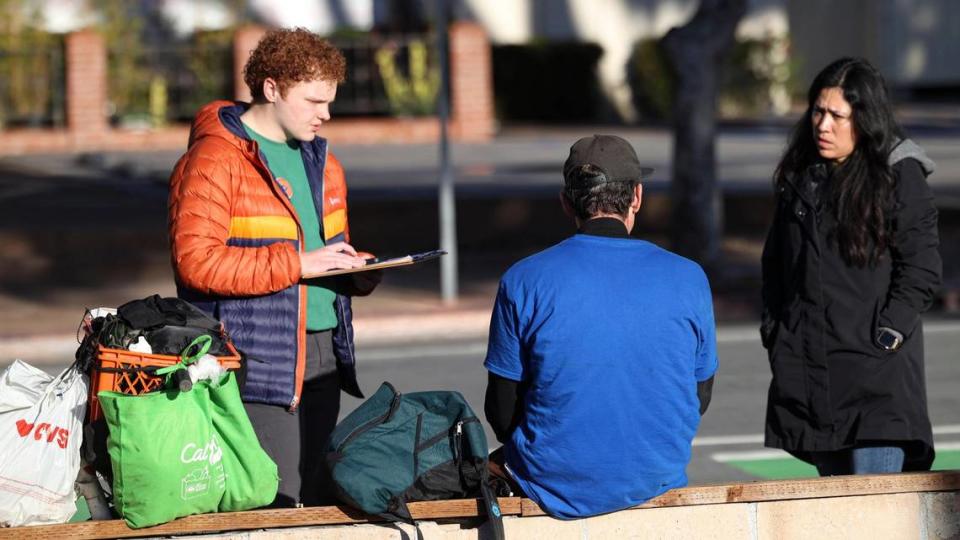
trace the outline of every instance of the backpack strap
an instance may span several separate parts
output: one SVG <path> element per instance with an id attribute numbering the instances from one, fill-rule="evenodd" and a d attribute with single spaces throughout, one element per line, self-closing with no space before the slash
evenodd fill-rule
<path id="1" fill-rule="evenodd" d="M 489 473 L 485 462 L 484 464 L 480 484 L 481 495 L 495 540 L 505 540 L 505 535 L 502 518 L 502 513 L 495 493 L 491 486 L 490 482 Z"/>
<path id="2" fill-rule="evenodd" d="M 495 492 L 492 488 L 486 465 L 484 464 L 481 476 L 480 488 L 481 496 L 488 519 L 491 525 L 494 540 L 505 540 L 505 534 L 503 525 L 501 509 Z M 388 512 L 379 515 L 394 521 L 400 521 L 412 524 L 416 527 L 419 535 L 419 527 L 411 515 L 405 500 L 398 498 Z"/>

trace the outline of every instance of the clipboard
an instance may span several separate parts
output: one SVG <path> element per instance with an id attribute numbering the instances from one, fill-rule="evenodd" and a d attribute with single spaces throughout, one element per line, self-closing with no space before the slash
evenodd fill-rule
<path id="1" fill-rule="evenodd" d="M 418 263 L 435 259 L 448 253 L 443 250 L 434 250 L 430 251 L 383 259 L 379 258 L 367 259 L 367 264 L 361 267 L 345 269 L 338 269 L 312 274 L 304 275 L 302 279 L 311 279 L 382 269 L 412 265 Z"/>

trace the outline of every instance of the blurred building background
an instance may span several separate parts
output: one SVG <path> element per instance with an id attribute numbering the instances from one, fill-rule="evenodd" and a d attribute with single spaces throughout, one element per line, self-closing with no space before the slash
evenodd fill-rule
<path id="1" fill-rule="evenodd" d="M 90 100 L 82 123 L 101 115 L 110 126 L 131 129 L 156 129 L 189 121 L 199 105 L 212 99 L 244 96 L 238 72 L 247 42 L 237 43 L 237 30 L 250 27 L 303 26 L 331 37 L 347 53 L 351 71 L 336 104 L 337 117 L 418 118 L 433 116 L 439 80 L 433 33 L 437 0 L 0 0 L 0 129 L 70 127 L 69 61 L 91 62 L 84 70 L 101 69 L 94 52 L 83 51 L 71 59 L 66 49 L 69 35 L 89 29 L 102 37 L 105 53 L 103 110 Z M 473 138 L 490 137 L 496 123 L 617 123 L 662 124 L 669 122 L 673 77 L 657 42 L 669 29 L 688 20 L 699 3 L 695 0 L 452 0 L 452 19 L 475 23 L 489 42 L 476 49 L 488 67 L 467 67 L 460 72 L 493 71 L 462 86 L 492 85 L 492 107 L 477 114 L 491 116 Z M 752 0 L 737 29 L 737 42 L 726 63 L 720 99 L 720 116 L 728 118 L 759 118 L 789 114 L 814 73 L 838 55 L 863 55 L 878 65 L 901 100 L 957 100 L 960 87 L 960 39 L 960 3 L 948 0 Z M 435 138 L 436 131 L 423 126 L 417 130 L 385 130 L 399 143 Z M 43 149 L 42 144 L 4 145 L 7 153 Z M 171 145 L 186 136 L 182 132 L 170 136 Z"/>
<path id="2" fill-rule="evenodd" d="M 954 61 L 960 53 L 960 41 L 955 38 L 960 29 L 960 3 L 944 0 L 752 0 L 737 30 L 738 49 L 734 54 L 731 78 L 739 83 L 765 84 L 771 92 L 766 103 L 776 114 L 788 111 L 779 85 L 790 85 L 791 92 L 804 88 L 817 71 L 840 55 L 864 56 L 879 67 L 895 89 L 920 95 L 939 95 L 960 89 L 960 63 Z M 638 111 L 630 105 L 642 95 L 649 95 L 657 81 L 630 81 L 631 74 L 647 72 L 645 47 L 691 17 L 699 2 L 691 0 L 463 0 L 461 14 L 479 20 L 496 44 L 528 44 L 540 41 L 559 42 L 570 41 L 595 43 L 603 50 L 597 69 L 604 92 L 624 119 L 637 118 Z"/>

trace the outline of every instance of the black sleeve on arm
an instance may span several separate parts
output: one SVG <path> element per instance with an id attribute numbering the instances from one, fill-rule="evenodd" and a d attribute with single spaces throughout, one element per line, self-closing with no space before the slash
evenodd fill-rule
<path id="1" fill-rule="evenodd" d="M 700 404 L 699 412 L 701 416 L 705 413 L 711 400 L 714 381 L 715 376 L 711 376 L 708 380 L 697 382 L 697 393 Z"/>
<path id="2" fill-rule="evenodd" d="M 520 414 L 522 386 L 520 382 L 506 379 L 489 371 L 484 408 L 486 417 L 500 443 L 507 441 L 519 422 Z"/>
<path id="3" fill-rule="evenodd" d="M 880 311 L 878 325 L 892 328 L 909 338 L 920 318 L 920 314 L 930 307 L 941 284 L 942 264 L 939 252 L 938 215 L 933 195 L 919 163 L 912 159 L 906 159 L 894 166 L 894 171 L 897 176 L 897 206 L 893 215 L 893 227 L 890 250 L 892 257 L 892 272 L 885 306 Z"/>

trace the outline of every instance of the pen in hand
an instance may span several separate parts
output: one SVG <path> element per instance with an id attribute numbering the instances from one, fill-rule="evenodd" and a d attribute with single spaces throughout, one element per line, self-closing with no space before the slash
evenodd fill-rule
<path id="1" fill-rule="evenodd" d="M 369 265 L 374 264 L 380 262 L 380 258 L 375 256 L 371 253 L 363 251 L 358 251 L 356 256 L 363 258 L 365 265 Z"/>

